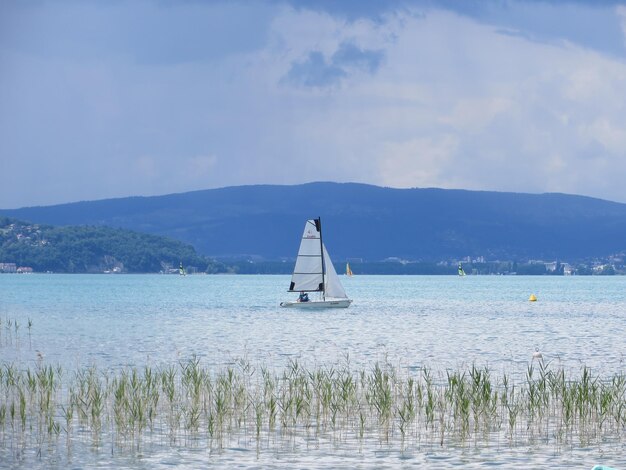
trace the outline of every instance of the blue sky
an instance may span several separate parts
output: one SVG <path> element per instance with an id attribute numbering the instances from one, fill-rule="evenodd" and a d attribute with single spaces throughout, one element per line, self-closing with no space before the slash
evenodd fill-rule
<path id="1" fill-rule="evenodd" d="M 312 181 L 353 181 L 393 187 L 433 187 L 525 192 L 567 192 L 626 202 L 623 180 L 626 167 L 626 3 L 572 1 L 314 1 L 92 1 L 65 0 L 51 1 L 0 2 L 0 208 L 9 208 L 134 195 L 152 195 L 244 184 L 294 184 Z"/>

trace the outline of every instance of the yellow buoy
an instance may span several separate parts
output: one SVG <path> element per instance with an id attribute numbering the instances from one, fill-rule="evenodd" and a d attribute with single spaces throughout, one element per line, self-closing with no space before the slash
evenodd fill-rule
<path id="1" fill-rule="evenodd" d="M 529 298 L 529 302 L 530 301 L 532 302 L 537 301 L 537 297 L 533 294 L 531 294 Z"/>

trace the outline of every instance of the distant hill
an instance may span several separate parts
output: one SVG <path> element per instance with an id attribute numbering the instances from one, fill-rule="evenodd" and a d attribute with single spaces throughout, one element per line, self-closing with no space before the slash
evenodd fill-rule
<path id="1" fill-rule="evenodd" d="M 527 194 L 435 189 L 393 189 L 353 183 L 311 183 L 292 186 L 266 185 L 231 187 L 153 197 L 133 197 L 0 211 L 4 215 L 34 222 L 61 225 L 106 225 L 170 237 L 192 244 L 200 253 L 216 257 L 257 256 L 266 259 L 294 258 L 297 251 L 305 219 L 322 216 L 326 244 L 334 259 L 360 258 L 368 260 L 381 260 L 391 257 L 413 260 L 436 260 L 467 256 L 484 256 L 493 259 L 579 259 L 612 254 L 626 249 L 626 205 L 587 197 L 561 194 Z"/>
<path id="2" fill-rule="evenodd" d="M 0 262 L 30 267 L 39 272 L 51 271 L 64 273 L 115 272 L 157 272 L 171 268 L 178 268 L 180 261 L 187 267 L 193 266 L 196 270 L 214 272 L 222 270 L 223 266 L 198 255 L 193 247 L 180 241 L 159 236 L 106 227 L 81 226 L 57 227 L 40 224 L 32 224 L 0 216 Z"/>

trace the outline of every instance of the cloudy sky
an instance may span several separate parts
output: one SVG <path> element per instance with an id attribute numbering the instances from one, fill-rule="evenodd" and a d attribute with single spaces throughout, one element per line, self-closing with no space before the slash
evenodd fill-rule
<path id="1" fill-rule="evenodd" d="M 0 1 L 0 209 L 134 195 L 152 195 L 244 184 L 294 184 L 313 181 L 361 182 L 394 187 L 433 187 L 525 192 L 564 192 L 626 202 L 626 1 L 400 1 L 321 0 L 213 1 Z"/>

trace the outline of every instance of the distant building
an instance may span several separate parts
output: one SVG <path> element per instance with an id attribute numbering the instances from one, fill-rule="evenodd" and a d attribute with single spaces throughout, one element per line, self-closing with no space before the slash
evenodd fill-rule
<path id="1" fill-rule="evenodd" d="M 18 273 L 32 273 L 33 271 L 32 267 L 18 267 L 16 271 Z"/>
<path id="2" fill-rule="evenodd" d="M 409 261 L 398 257 L 389 257 L 385 259 L 384 258 L 383 262 L 395 263 L 399 263 L 404 265 L 409 263 Z"/>
<path id="3" fill-rule="evenodd" d="M 593 265 L 592 271 L 596 274 L 603 274 L 613 272 L 615 271 L 615 266 L 611 264 L 599 264 L 594 266 Z"/>
<path id="4" fill-rule="evenodd" d="M 17 271 L 17 267 L 15 263 L 0 263 L 0 272 L 7 273 L 16 273 Z"/>
<path id="5" fill-rule="evenodd" d="M 575 272 L 575 268 L 570 264 L 565 262 L 561 263 L 557 261 L 548 263 L 544 263 L 546 272 L 551 273 L 556 273 L 557 269 L 564 275 L 573 275 Z"/>
<path id="6" fill-rule="evenodd" d="M 547 272 L 555 272 L 557 267 L 557 263 L 555 260 L 554 262 L 546 263 L 545 264 L 545 268 Z"/>

